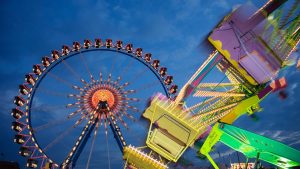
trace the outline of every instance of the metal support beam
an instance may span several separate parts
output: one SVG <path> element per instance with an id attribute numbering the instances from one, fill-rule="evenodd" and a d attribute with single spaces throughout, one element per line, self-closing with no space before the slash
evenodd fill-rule
<path id="1" fill-rule="evenodd" d="M 116 122 L 115 117 L 111 115 L 109 121 L 110 119 L 110 125 L 109 125 L 114 135 L 114 137 L 116 140 L 119 148 L 122 153 L 123 153 L 123 148 L 127 145 L 122 134 L 120 129 Z"/>
<path id="2" fill-rule="evenodd" d="M 73 158 L 71 158 L 72 164 L 72 168 L 74 168 L 78 159 L 84 148 L 87 142 L 91 135 L 91 134 L 95 127 L 97 122 L 99 121 L 98 116 L 95 121 L 88 130 L 87 133 L 84 137 L 82 141 L 79 145 L 78 149 L 74 154 Z"/>

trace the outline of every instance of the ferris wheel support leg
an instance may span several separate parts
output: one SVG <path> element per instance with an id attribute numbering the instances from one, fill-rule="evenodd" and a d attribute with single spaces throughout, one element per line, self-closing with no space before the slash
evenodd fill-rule
<path id="1" fill-rule="evenodd" d="M 73 148 L 68 155 L 66 159 L 65 159 L 60 167 L 60 168 L 65 169 L 74 168 L 78 159 L 86 144 L 90 136 L 96 125 L 96 124 L 99 120 L 99 118 L 97 116 L 95 120 L 93 116 L 92 116 L 89 121 L 85 126 L 83 129 L 81 134 L 75 144 Z"/>
<path id="2" fill-rule="evenodd" d="M 110 119 L 110 125 L 109 125 L 111 129 L 118 144 L 118 146 L 121 152 L 123 153 L 123 150 L 126 145 L 127 145 L 123 136 L 121 132 L 120 128 L 117 124 L 114 116 L 111 116 Z"/>
<path id="3" fill-rule="evenodd" d="M 90 138 L 91 134 L 95 127 L 97 122 L 98 122 L 99 118 L 96 118 L 95 122 L 92 125 L 87 132 L 87 133 L 81 143 L 80 145 L 79 143 L 78 151 L 75 152 L 73 158 L 71 158 L 72 164 L 72 168 L 74 168 L 78 159 L 84 148 L 89 138 Z"/>

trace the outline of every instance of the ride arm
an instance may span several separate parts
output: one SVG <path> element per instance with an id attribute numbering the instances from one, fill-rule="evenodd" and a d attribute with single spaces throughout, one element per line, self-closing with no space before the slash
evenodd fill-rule
<path id="1" fill-rule="evenodd" d="M 286 87 L 286 82 L 284 77 L 274 81 L 271 83 L 257 94 L 242 101 L 228 114 L 221 119 L 219 120 L 222 122 L 228 124 L 232 124 L 237 118 L 246 113 L 253 114 L 255 110 L 256 110 L 259 108 L 259 104 L 269 93 L 274 92 L 278 90 L 282 89 Z"/>
<path id="2" fill-rule="evenodd" d="M 119 148 L 122 153 L 123 153 L 123 150 L 126 145 L 127 145 L 125 140 L 123 136 L 119 126 L 117 125 L 116 120 L 114 116 L 110 116 L 110 123 L 109 125 L 114 135 L 114 137 L 116 140 Z"/>
<path id="3" fill-rule="evenodd" d="M 214 145 L 219 141 L 223 133 L 218 129 L 219 127 L 219 123 L 216 123 L 213 127 L 209 135 L 202 146 L 200 150 L 200 153 L 206 156 L 207 158 L 211 163 L 215 169 L 220 169 L 211 157 L 209 153 Z"/>
<path id="4" fill-rule="evenodd" d="M 220 62 L 223 57 L 216 51 L 214 51 L 209 57 L 200 67 L 185 85 L 183 86 L 175 100 L 176 105 L 177 105 L 185 101 L 188 97 L 194 93 L 197 87 L 200 83 L 215 66 Z"/>
<path id="5" fill-rule="evenodd" d="M 256 95 L 253 96 L 242 101 L 228 114 L 221 119 L 220 118 L 220 122 L 230 124 L 232 124 L 237 118 L 246 113 L 252 114 L 254 109 L 259 106 L 260 101 L 264 99 L 269 93 L 274 92 L 281 89 L 286 87 L 286 83 L 284 78 L 280 78 L 280 79 L 274 81 Z M 219 141 L 223 133 L 219 128 L 220 123 L 216 123 L 213 127 L 212 130 L 207 138 L 204 143 L 199 152 L 206 156 L 211 163 L 214 167 L 216 169 L 218 169 L 218 167 L 209 154 L 209 151 L 210 153 L 212 147 Z"/>

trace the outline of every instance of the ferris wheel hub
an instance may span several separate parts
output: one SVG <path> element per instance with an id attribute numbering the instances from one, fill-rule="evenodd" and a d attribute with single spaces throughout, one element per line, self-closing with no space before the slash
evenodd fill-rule
<path id="1" fill-rule="evenodd" d="M 99 102 L 102 101 L 102 102 L 106 101 L 108 105 L 109 108 L 112 108 L 114 106 L 115 102 L 115 96 L 112 91 L 105 89 L 100 89 L 96 91 L 95 92 L 92 96 L 92 104 L 95 108 L 97 107 Z"/>
<path id="2" fill-rule="evenodd" d="M 123 102 L 122 98 L 125 97 L 122 93 L 122 89 L 120 89 L 120 85 L 119 84 L 112 81 L 105 80 L 101 82 L 97 81 L 88 84 L 83 88 L 85 89 L 81 94 L 82 99 L 83 97 L 83 107 L 85 111 L 89 112 L 98 111 L 99 104 L 101 102 L 107 102 L 107 106 L 105 109 L 109 108 L 110 112 L 114 114 L 115 113 L 119 111 L 122 106 Z"/>

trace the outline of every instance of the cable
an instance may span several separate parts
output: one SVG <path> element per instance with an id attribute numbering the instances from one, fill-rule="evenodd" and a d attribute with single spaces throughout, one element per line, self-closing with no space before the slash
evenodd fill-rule
<path id="1" fill-rule="evenodd" d="M 88 158 L 86 169 L 89 169 L 89 166 L 91 157 L 94 147 L 94 145 L 96 138 L 99 125 L 99 122 L 97 122 L 97 125 L 94 133 L 94 137 L 93 138 L 91 147 L 90 152 Z"/>
<path id="2" fill-rule="evenodd" d="M 110 156 L 109 149 L 108 140 L 108 136 L 107 132 L 105 132 L 106 138 L 107 154 L 108 159 L 109 169 L 111 169 L 111 165 Z"/>

